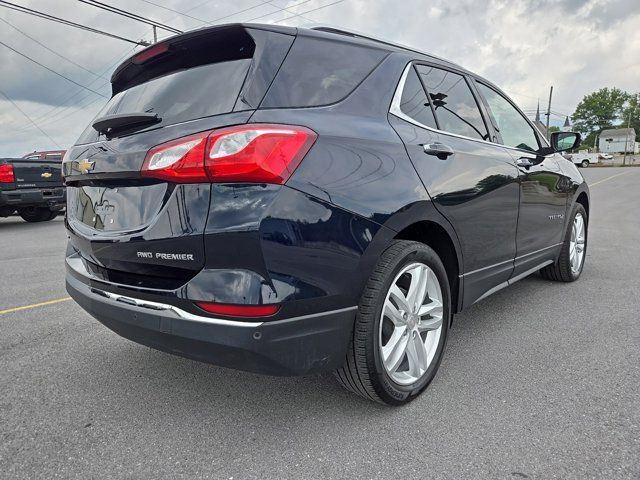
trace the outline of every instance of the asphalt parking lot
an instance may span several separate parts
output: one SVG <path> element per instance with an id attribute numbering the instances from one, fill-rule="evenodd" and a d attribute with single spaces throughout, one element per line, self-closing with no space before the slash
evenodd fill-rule
<path id="1" fill-rule="evenodd" d="M 582 171 L 591 185 L 592 205 L 589 245 L 583 277 L 575 284 L 557 284 L 533 276 L 492 296 L 456 317 L 440 372 L 426 393 L 406 407 L 395 409 L 375 405 L 343 391 L 330 375 L 296 378 L 273 378 L 228 370 L 163 354 L 120 338 L 91 318 L 70 300 L 0 314 L 0 470 L 3 478 L 626 478 L 640 478 L 640 216 L 640 168 L 589 168 Z M 66 237 L 61 217 L 45 224 L 28 224 L 17 218 L 0 219 L 1 252 L 0 311 L 65 298 L 63 260 Z"/>

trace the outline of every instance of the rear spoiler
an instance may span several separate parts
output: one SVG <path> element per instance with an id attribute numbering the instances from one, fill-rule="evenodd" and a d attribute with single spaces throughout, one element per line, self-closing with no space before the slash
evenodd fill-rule
<path id="1" fill-rule="evenodd" d="M 160 76 L 184 69 L 215 62 L 246 58 L 252 58 L 266 40 L 269 36 L 260 35 L 260 31 L 274 33 L 294 37 L 298 30 L 294 28 L 272 25 L 250 24 L 228 24 L 202 28 L 168 38 L 138 52 L 118 66 L 111 77 L 112 95 Z"/>

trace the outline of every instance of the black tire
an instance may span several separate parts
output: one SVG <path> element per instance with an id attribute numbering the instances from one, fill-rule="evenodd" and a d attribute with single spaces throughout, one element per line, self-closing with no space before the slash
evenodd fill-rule
<path id="1" fill-rule="evenodd" d="M 44 221 L 47 221 L 52 220 L 58 217 L 58 216 L 60 212 L 59 210 L 51 210 L 50 213 L 49 218 Z"/>
<path id="2" fill-rule="evenodd" d="M 578 279 L 582 272 L 586 256 L 588 241 L 588 226 L 589 220 L 582 204 L 576 203 L 573 208 L 570 219 L 567 223 L 567 227 L 559 256 L 555 263 L 549 265 L 541 269 L 540 273 L 543 278 L 554 281 L 567 282 L 572 282 Z M 571 267 L 570 254 L 570 242 L 573 224 L 575 218 L 578 213 L 582 214 L 585 224 L 585 234 L 584 253 L 580 267 L 577 273 L 574 273 Z"/>
<path id="3" fill-rule="evenodd" d="M 430 248 L 422 243 L 410 241 L 394 241 L 383 253 L 368 281 L 360 301 L 354 327 L 354 332 L 344 365 L 335 372 L 336 379 L 347 389 L 367 399 L 394 406 L 405 404 L 417 397 L 429 384 L 434 377 L 442 359 L 451 318 L 451 295 L 446 271 L 438 255 Z M 424 374 L 413 384 L 404 386 L 393 381 L 386 371 L 380 359 L 379 331 L 383 305 L 388 291 L 397 274 L 406 266 L 414 262 L 424 263 L 435 273 L 441 288 L 443 305 L 442 328 L 435 355 Z"/>
<path id="4" fill-rule="evenodd" d="M 581 162 L 581 167 L 583 168 L 587 168 L 590 164 L 590 162 L 586 159 Z"/>
<path id="5" fill-rule="evenodd" d="M 19 210 L 19 214 L 24 221 L 31 223 L 48 221 L 53 219 L 57 216 L 57 212 L 51 210 L 47 208 L 30 208 Z"/>

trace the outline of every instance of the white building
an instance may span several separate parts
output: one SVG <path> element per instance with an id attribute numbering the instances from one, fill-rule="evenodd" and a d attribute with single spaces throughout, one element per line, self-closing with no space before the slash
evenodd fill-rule
<path id="1" fill-rule="evenodd" d="M 608 129 L 602 131 L 599 137 L 599 152 L 604 153 L 622 153 L 626 151 L 629 153 L 634 153 L 636 142 L 636 131 L 632 128 L 620 128 L 618 129 Z"/>

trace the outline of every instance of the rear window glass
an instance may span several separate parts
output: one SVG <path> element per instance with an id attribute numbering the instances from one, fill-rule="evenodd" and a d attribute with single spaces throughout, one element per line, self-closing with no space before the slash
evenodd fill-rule
<path id="1" fill-rule="evenodd" d="M 114 114 L 140 112 L 157 113 L 162 120 L 160 125 L 164 126 L 205 117 L 231 112 L 241 89 L 251 63 L 251 59 L 240 59 L 230 61 L 208 64 L 176 72 L 156 78 L 121 92 L 112 97 L 97 117 Z M 86 143 L 97 141 L 98 134 L 90 124 L 77 143 Z"/>
<path id="2" fill-rule="evenodd" d="M 266 108 L 283 107 L 305 107 L 327 105 L 340 101 L 355 89 L 379 63 L 387 55 L 386 51 L 337 42 L 305 37 L 297 37 L 262 105 Z"/>
<path id="3" fill-rule="evenodd" d="M 402 93 L 400 105 L 400 111 L 423 125 L 436 129 L 437 126 L 428 98 L 415 70 L 411 68 L 406 79 Z"/>
<path id="4" fill-rule="evenodd" d="M 462 75 L 437 68 L 421 65 L 417 67 L 426 88 L 433 103 L 440 130 L 472 138 L 489 139 L 487 130 L 477 103 L 470 88 Z"/>

